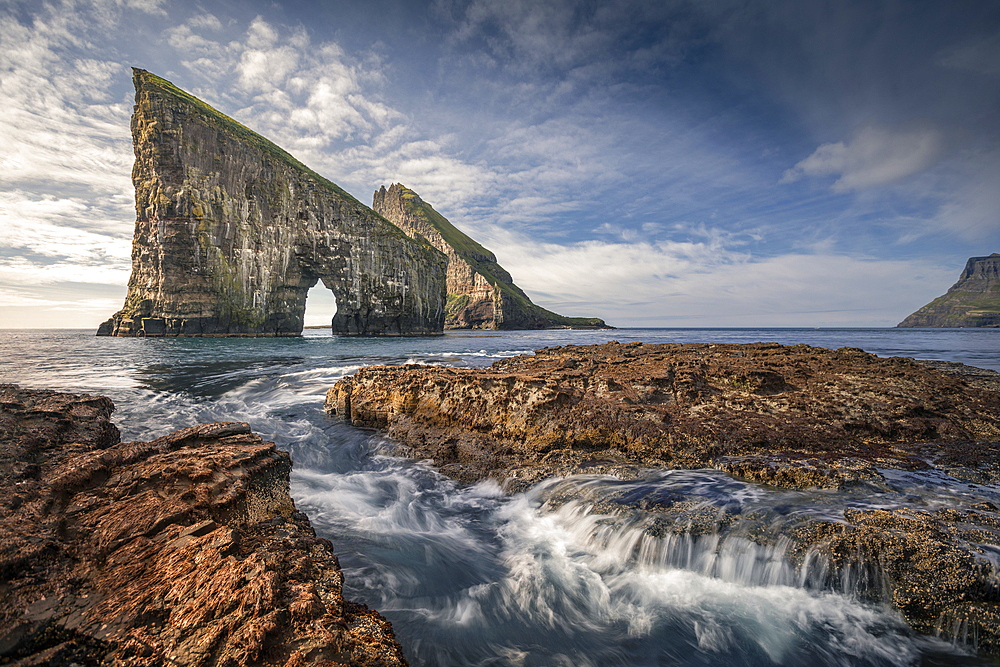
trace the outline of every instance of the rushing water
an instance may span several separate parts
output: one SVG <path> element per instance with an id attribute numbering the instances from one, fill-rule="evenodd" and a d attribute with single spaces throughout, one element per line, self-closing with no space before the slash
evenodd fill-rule
<path id="1" fill-rule="evenodd" d="M 293 455 L 292 494 L 322 536 L 332 539 L 344 569 L 347 595 L 375 607 L 388 617 L 413 665 L 944 665 L 979 664 L 962 647 L 911 634 L 896 613 L 858 597 L 864 571 L 832 573 L 820 558 L 794 567 L 786 557 L 781 530 L 814 516 L 841 521 L 843 507 L 957 506 L 985 499 L 1000 505 L 1000 489 L 969 486 L 943 476 L 890 475 L 893 492 L 782 492 L 735 480 L 715 471 L 666 471 L 629 482 L 595 475 L 549 480 L 523 494 L 507 496 L 492 482 L 463 487 L 436 473 L 428 463 L 386 456 L 383 437 L 328 417 L 321 411 L 325 391 L 338 379 L 366 365 L 416 363 L 477 367 L 545 346 L 605 342 L 775 342 L 858 347 L 877 354 L 956 361 L 1000 371 L 1000 330 L 830 329 L 635 329 L 610 331 L 453 332 L 441 337 L 382 339 L 339 338 L 317 329 L 292 339 L 113 339 L 78 330 L 0 330 L 0 380 L 28 387 L 107 394 L 117 405 L 116 421 L 126 439 L 148 439 L 185 426 L 212 421 L 243 421 Z M 726 531 L 657 532 L 655 513 L 631 511 L 636 504 L 667 508 L 683 499 L 691 526 L 706 516 L 737 516 Z M 779 535 L 765 548 L 746 538 L 750 525 Z"/>

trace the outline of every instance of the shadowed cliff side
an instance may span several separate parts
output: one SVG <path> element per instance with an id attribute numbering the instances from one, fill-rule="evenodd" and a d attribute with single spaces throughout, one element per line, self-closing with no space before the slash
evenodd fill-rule
<path id="1" fill-rule="evenodd" d="M 986 257 L 970 257 L 960 279 L 949 289 L 947 293 L 916 311 L 901 322 L 897 327 L 1000 327 L 1000 254 L 994 253 Z"/>
<path id="2" fill-rule="evenodd" d="M 445 328 L 522 329 L 567 328 L 609 328 L 600 318 L 565 317 L 535 305 L 513 281 L 509 273 L 498 264 L 495 255 L 459 230 L 411 190 L 400 184 L 393 184 L 387 189 L 383 185 L 374 195 L 372 208 L 415 239 L 424 239 L 448 256 L 447 283 L 448 300 Z"/>
<path id="3" fill-rule="evenodd" d="M 426 242 L 415 241 L 329 181 L 316 174 L 279 147 L 163 79 L 135 68 L 136 101 L 131 124 L 136 159 L 133 171 L 137 217 L 133 245 L 133 267 L 124 308 L 99 327 L 98 335 L 136 336 L 205 335 L 287 336 L 301 334 L 307 290 L 320 281 L 335 294 L 338 308 L 331 325 L 334 334 L 381 335 L 440 333 L 444 322 L 446 258 Z"/>

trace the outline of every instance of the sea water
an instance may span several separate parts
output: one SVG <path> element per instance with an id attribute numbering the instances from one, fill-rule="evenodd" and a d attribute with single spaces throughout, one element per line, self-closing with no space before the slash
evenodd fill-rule
<path id="1" fill-rule="evenodd" d="M 896 612 L 857 594 L 848 575 L 832 580 L 822 561 L 795 566 L 784 556 L 785 541 L 762 547 L 735 530 L 695 535 L 655 534 L 643 513 L 607 512 L 609 499 L 692 497 L 701 509 L 766 517 L 776 531 L 788 523 L 818 517 L 838 521 L 844 507 L 959 506 L 985 499 L 1000 504 L 1000 490 L 902 474 L 889 477 L 894 490 L 886 493 L 780 491 L 738 481 L 716 471 L 652 471 L 639 481 L 589 475 L 550 480 L 510 497 L 491 481 L 464 487 L 437 473 L 428 462 L 389 457 L 392 443 L 376 432 L 355 428 L 323 413 L 324 392 L 339 379 L 367 365 L 414 363 L 475 367 L 547 346 L 607 342 L 772 342 L 858 348 L 881 355 L 955 361 L 1000 371 L 1000 330 L 842 329 L 621 329 L 612 331 L 452 332 L 435 338 L 335 338 L 326 330 L 307 330 L 302 338 L 258 339 L 178 338 L 170 339 L 96 338 L 91 330 L 0 330 L 0 383 L 107 395 L 117 404 L 115 419 L 125 440 L 153 438 L 192 424 L 216 421 L 243 421 L 293 455 L 292 495 L 319 533 L 332 541 L 345 573 L 345 595 L 380 610 L 390 621 L 411 665 L 978 665 L 966 647 L 912 634 Z"/>

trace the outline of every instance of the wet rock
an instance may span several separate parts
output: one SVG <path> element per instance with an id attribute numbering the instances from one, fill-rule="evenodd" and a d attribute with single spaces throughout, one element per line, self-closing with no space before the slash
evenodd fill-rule
<path id="1" fill-rule="evenodd" d="M 106 398 L 27 390 L 0 384 L 0 474 L 8 497 L 0 518 L 0 661 L 22 665 L 61 664 L 298 665 L 303 664 L 406 665 L 388 623 L 374 611 L 342 599 L 342 574 L 330 542 L 316 537 L 305 515 L 296 511 L 288 492 L 289 457 L 239 423 L 217 423 L 191 427 L 148 442 L 121 443 L 110 418 L 114 405 Z"/>
<path id="2" fill-rule="evenodd" d="M 412 366 L 366 368 L 336 384 L 327 395 L 326 409 L 358 425 L 384 428 L 419 457 L 433 458 L 442 469 L 465 482 L 492 476 L 502 481 L 571 473 L 578 470 L 627 472 L 637 468 L 720 468 L 737 476 L 777 486 L 838 488 L 855 484 L 882 484 L 878 468 L 923 469 L 940 464 L 955 472 L 991 480 L 999 479 L 1000 394 L 956 375 L 903 358 L 882 359 L 851 348 L 836 350 L 762 343 L 747 345 L 622 345 L 614 342 L 601 345 L 545 348 L 532 355 L 500 361 L 483 370 Z"/>
<path id="3" fill-rule="evenodd" d="M 951 483 L 996 484 L 1000 481 L 1000 375 L 959 365 L 926 364 L 903 358 L 882 359 L 853 348 L 829 350 L 805 346 L 702 344 L 611 344 L 547 348 L 479 370 L 416 366 L 366 368 L 338 382 L 327 394 L 326 409 L 358 425 L 384 429 L 401 444 L 401 453 L 432 459 L 444 473 L 467 482 L 493 477 L 511 491 L 520 491 L 548 477 L 593 472 L 637 480 L 651 469 L 717 468 L 743 480 L 789 489 L 836 489 L 873 494 L 892 490 L 884 474 L 891 469 L 947 476 Z M 1000 593 L 1000 524 L 989 502 L 971 508 L 931 511 L 841 508 L 838 520 L 812 518 L 775 533 L 770 522 L 676 497 L 645 496 L 601 501 L 593 511 L 616 513 L 642 512 L 650 515 L 650 534 L 714 534 L 738 522 L 749 541 L 780 550 L 797 565 L 818 557 L 830 567 L 823 584 L 855 593 L 895 606 L 916 630 L 974 642 L 985 653 L 1000 654 L 1000 627 L 996 622 Z"/>

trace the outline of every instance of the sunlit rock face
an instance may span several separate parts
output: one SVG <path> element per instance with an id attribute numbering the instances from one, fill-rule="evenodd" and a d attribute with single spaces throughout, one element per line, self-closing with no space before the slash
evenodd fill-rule
<path id="1" fill-rule="evenodd" d="M 900 323 L 898 327 L 1000 327 L 1000 253 L 994 253 L 988 256 L 970 258 L 959 280 L 943 295 L 912 314 Z"/>
<path id="2" fill-rule="evenodd" d="M 415 239 L 423 239 L 448 256 L 447 281 L 448 302 L 445 328 L 519 329 L 566 328 L 606 328 L 602 319 L 594 318 L 564 317 L 533 304 L 524 292 L 514 283 L 510 274 L 498 264 L 495 255 L 462 232 L 425 202 L 413 191 L 400 184 L 393 184 L 387 189 L 383 186 L 373 194 L 373 209 Z"/>
<path id="3" fill-rule="evenodd" d="M 109 420 L 115 405 L 106 397 L 67 394 L 0 384 L 0 476 L 6 502 L 0 504 L 0 570 L 5 578 L 0 590 L 0 662 L 21 665 L 225 665 L 236 666 L 327 664 L 399 667 L 408 664 L 387 620 L 367 607 L 344 597 L 344 577 L 330 541 L 317 537 L 307 516 L 297 510 L 289 493 L 290 456 L 237 422 L 194 425 L 147 442 L 121 442 L 119 429 Z"/>
<path id="4" fill-rule="evenodd" d="M 98 335 L 136 336 L 209 335 L 287 336 L 301 334 L 307 291 L 320 280 L 336 296 L 337 310 L 332 322 L 333 333 L 359 335 L 431 334 L 441 332 L 444 323 L 446 257 L 425 241 L 414 240 L 329 181 L 316 174 L 279 147 L 154 74 L 135 69 L 136 102 L 131 127 L 136 158 L 133 173 L 137 217 L 133 245 L 133 267 L 124 307 L 99 328 Z"/>

